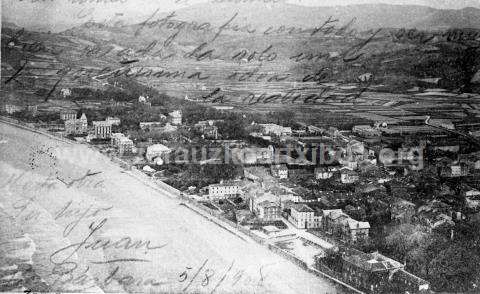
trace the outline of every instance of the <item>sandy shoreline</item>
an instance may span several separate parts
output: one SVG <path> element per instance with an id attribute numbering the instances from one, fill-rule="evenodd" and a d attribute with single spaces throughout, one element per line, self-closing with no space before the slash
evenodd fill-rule
<path id="1" fill-rule="evenodd" d="M 12 175 L 19 175 L 25 181 L 31 183 L 48 181 L 49 177 L 58 176 L 70 180 L 79 178 L 89 170 L 101 172 L 87 184 L 67 186 L 58 181 L 52 186 L 45 185 L 34 191 L 23 188 L 22 182 L 1 184 L 2 195 L 0 199 L 3 211 L 16 215 L 22 231 L 30 233 L 37 247 L 33 258 L 35 270 L 54 290 L 93 292 L 103 290 L 107 292 L 127 291 L 132 292 L 177 293 L 181 292 L 224 293 L 340 293 L 331 283 L 306 272 L 257 244 L 243 241 L 183 206 L 179 205 L 180 201 L 171 198 L 127 175 L 107 158 L 87 146 L 63 143 L 50 138 L 8 125 L 0 123 L 0 134 L 5 142 L 1 144 L 0 170 L 2 179 L 7 179 Z M 34 195 L 34 201 L 25 200 Z M 21 203 L 26 208 L 20 212 Z"/>

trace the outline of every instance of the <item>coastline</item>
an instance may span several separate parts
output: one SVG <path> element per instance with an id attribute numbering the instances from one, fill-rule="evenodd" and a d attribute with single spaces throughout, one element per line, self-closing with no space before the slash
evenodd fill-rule
<path id="1" fill-rule="evenodd" d="M 260 239 L 254 235 L 242 230 L 235 224 L 212 213 L 205 207 L 186 197 L 182 197 L 180 191 L 164 183 L 153 182 L 151 179 L 140 171 L 133 169 L 126 169 L 121 167 L 127 175 L 133 178 L 140 183 L 160 192 L 170 198 L 179 201 L 179 205 L 182 205 L 212 223 L 238 238 L 244 242 L 251 243 L 257 243 L 275 254 L 281 258 L 287 260 L 303 270 L 313 275 L 322 277 L 334 284 L 349 292 L 362 294 L 365 293 L 351 286 L 312 267 L 308 266 L 302 261 L 292 255 L 286 256 L 286 252 L 279 252 L 279 249 L 272 245 L 266 244 Z M 29 126 L 20 121 L 16 121 L 10 118 L 0 117 L 0 123 L 6 123 L 12 126 L 16 127 L 42 135 L 46 136 L 51 139 L 57 140 L 69 144 L 74 144 L 83 145 L 101 154 L 98 150 L 88 144 L 82 144 L 60 137 L 55 136 L 46 131 Z M 111 160 L 113 164 L 118 165 L 122 160 L 116 157 L 112 157 L 102 154 L 102 155 Z"/>

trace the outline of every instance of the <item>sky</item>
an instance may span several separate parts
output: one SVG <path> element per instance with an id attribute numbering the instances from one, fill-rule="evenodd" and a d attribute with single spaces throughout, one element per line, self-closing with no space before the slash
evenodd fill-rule
<path id="1" fill-rule="evenodd" d="M 160 12 L 166 12 L 179 9 L 183 7 L 209 1 L 220 1 L 218 0 L 1 0 L 2 6 L 2 21 L 12 22 L 20 26 L 30 29 L 60 31 L 82 23 L 92 18 L 96 21 L 100 21 L 111 18 L 115 15 L 119 18 L 127 21 L 131 21 L 147 15 L 158 8 Z M 475 7 L 480 8 L 480 0 L 286 0 L 288 3 L 310 6 L 329 6 L 374 3 L 401 4 L 408 4 L 423 5 L 438 8 L 445 8 L 458 9 L 466 7 Z M 252 0 L 255 1 L 274 1 L 272 0 Z"/>

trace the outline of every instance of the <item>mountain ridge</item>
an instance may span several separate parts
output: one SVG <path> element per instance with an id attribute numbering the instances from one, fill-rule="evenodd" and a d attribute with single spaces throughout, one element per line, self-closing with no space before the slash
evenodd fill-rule
<path id="1" fill-rule="evenodd" d="M 190 22 L 202 23 L 207 22 L 214 26 L 221 26 L 234 17 L 231 24 L 239 27 L 248 25 L 253 28 L 266 29 L 271 26 L 275 28 L 282 27 L 294 27 L 311 28 L 321 25 L 331 17 L 338 20 L 335 25 L 340 26 L 354 20 L 353 27 L 358 30 L 366 30 L 380 28 L 416 28 L 426 30 L 440 30 L 454 28 L 469 28 L 480 29 L 480 9 L 473 7 L 458 9 L 439 9 L 421 5 L 368 4 L 360 4 L 341 6 L 305 6 L 283 2 L 278 3 L 274 5 L 261 2 L 243 3 L 209 3 L 197 4 L 174 11 L 175 15 L 172 19 Z M 127 23 L 129 25 L 138 24 L 152 16 L 151 14 Z M 169 13 L 163 12 L 154 15 L 153 20 L 165 18 Z M 2 22 L 2 25 L 21 27 L 13 23 Z M 79 25 L 66 30 L 68 31 L 75 30 Z"/>
<path id="2" fill-rule="evenodd" d="M 356 19 L 353 25 L 357 30 L 366 30 L 380 28 L 411 28 L 420 27 L 434 30 L 447 28 L 473 28 L 480 28 L 480 24 L 471 20 L 480 17 L 480 9 L 475 8 L 465 9 L 438 9 L 427 6 L 415 5 L 371 4 L 361 4 L 341 6 L 326 6 L 310 7 L 287 3 L 282 3 L 277 6 L 254 2 L 247 5 L 243 4 L 217 3 L 201 3 L 175 11 L 178 19 L 186 21 L 209 22 L 222 24 L 238 12 L 235 22 L 240 24 L 247 23 L 255 27 L 286 26 L 314 27 L 321 25 L 331 17 L 339 20 L 337 24 L 342 25 Z M 443 15 L 449 15 L 449 22 L 443 23 L 439 19 Z M 472 15 L 468 19 L 463 16 L 467 10 Z"/>

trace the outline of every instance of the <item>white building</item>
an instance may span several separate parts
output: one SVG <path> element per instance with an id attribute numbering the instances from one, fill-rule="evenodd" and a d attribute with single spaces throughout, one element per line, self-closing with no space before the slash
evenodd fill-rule
<path id="1" fill-rule="evenodd" d="M 272 220 L 278 220 L 282 218 L 281 211 L 281 207 L 279 203 L 278 202 L 270 201 L 262 201 L 264 202 L 260 202 L 257 206 L 256 213 L 257 217 L 263 220 L 271 221 Z"/>
<path id="2" fill-rule="evenodd" d="M 307 133 L 314 134 L 321 134 L 325 132 L 325 129 L 311 125 L 308 125 L 307 128 Z"/>
<path id="3" fill-rule="evenodd" d="M 299 229 L 319 228 L 321 224 L 321 216 L 316 216 L 314 210 L 304 204 L 296 204 L 290 207 L 291 210 L 289 220 L 293 225 Z"/>
<path id="4" fill-rule="evenodd" d="M 22 107 L 14 104 L 5 104 L 4 107 L 5 112 L 9 114 L 14 114 L 14 113 L 22 111 L 23 109 Z"/>
<path id="5" fill-rule="evenodd" d="M 170 113 L 169 114 L 170 121 L 172 125 L 181 125 L 182 123 L 182 112 L 179 110 L 177 110 Z"/>
<path id="6" fill-rule="evenodd" d="M 454 177 L 459 177 L 463 175 L 464 175 L 463 168 L 461 165 L 452 165 L 451 168 L 451 175 Z"/>
<path id="7" fill-rule="evenodd" d="M 358 78 L 359 81 L 362 82 L 366 82 L 370 81 L 373 77 L 373 74 L 371 73 L 367 73 L 360 75 Z"/>
<path id="8" fill-rule="evenodd" d="M 64 110 L 60 112 L 60 119 L 64 121 L 77 119 L 77 111 L 73 110 Z"/>
<path id="9" fill-rule="evenodd" d="M 119 142 L 120 142 L 121 138 L 125 138 L 125 135 L 122 133 L 112 133 L 111 138 L 111 144 L 116 147 L 117 147 Z"/>
<path id="10" fill-rule="evenodd" d="M 117 147 L 120 155 L 132 154 L 134 151 L 134 144 L 132 140 L 126 137 L 120 137 L 117 141 Z"/>
<path id="11" fill-rule="evenodd" d="M 142 104 L 149 105 L 151 106 L 151 101 L 150 103 L 149 99 L 150 101 L 149 96 L 145 96 L 141 95 L 140 97 L 139 95 L 138 102 Z"/>
<path id="12" fill-rule="evenodd" d="M 65 130 L 67 134 L 75 134 L 73 135 L 80 134 L 84 134 L 88 132 L 88 121 L 86 116 L 83 112 L 82 115 L 80 119 L 69 119 L 64 122 L 65 126 Z"/>
<path id="13" fill-rule="evenodd" d="M 120 118 L 116 117 L 107 117 L 106 120 L 107 122 L 111 122 L 112 124 L 113 125 L 118 126 L 122 123 L 121 122 Z"/>
<path id="14" fill-rule="evenodd" d="M 364 137 L 369 137 L 380 136 L 381 134 L 380 130 L 376 129 L 369 125 L 357 125 L 353 127 L 352 131 L 357 134 Z"/>
<path id="15" fill-rule="evenodd" d="M 340 178 L 341 183 L 348 184 L 352 184 L 358 181 L 359 181 L 359 176 L 357 172 L 348 169 L 344 169 L 341 171 Z"/>
<path id="16" fill-rule="evenodd" d="M 241 190 L 239 186 L 237 184 L 231 183 L 222 183 L 218 184 L 213 184 L 209 186 L 208 187 L 208 198 L 211 199 L 218 199 L 230 197 L 237 196 L 241 194 Z"/>
<path id="17" fill-rule="evenodd" d="M 347 149 L 346 147 L 347 155 L 364 155 L 366 150 L 365 151 L 365 147 L 364 143 L 361 142 L 356 140 L 351 140 L 348 144 Z"/>
<path id="18" fill-rule="evenodd" d="M 345 160 L 343 159 L 339 159 L 338 162 L 343 166 L 349 169 L 354 170 L 358 169 L 358 162 L 355 160 L 351 158 L 349 158 Z"/>
<path id="19" fill-rule="evenodd" d="M 268 192 L 261 194 L 257 194 L 249 198 L 249 208 L 251 212 L 255 212 L 258 208 L 258 204 L 265 201 L 274 202 L 280 203 L 281 201 L 280 197 L 273 194 L 269 192 Z"/>
<path id="20" fill-rule="evenodd" d="M 475 197 L 480 196 L 480 191 L 476 189 L 471 189 L 466 191 L 465 192 L 465 197 Z"/>
<path id="21" fill-rule="evenodd" d="M 66 88 L 62 88 L 60 92 L 63 98 L 67 98 L 68 97 L 72 95 L 70 94 L 72 94 L 70 89 Z"/>
<path id="22" fill-rule="evenodd" d="M 320 168 L 315 168 L 315 172 L 314 170 L 316 180 L 317 179 L 321 179 L 323 180 L 332 178 L 334 174 L 334 170 L 332 168 L 326 167 L 318 167 Z"/>
<path id="23" fill-rule="evenodd" d="M 112 130 L 112 123 L 107 121 L 94 121 L 93 124 L 94 128 L 94 132 L 95 138 L 100 139 L 107 139 L 111 138 Z"/>
<path id="24" fill-rule="evenodd" d="M 275 124 L 259 124 L 259 125 L 262 129 L 262 133 L 265 135 L 275 135 L 279 137 L 282 136 L 286 135 L 290 135 L 292 134 L 292 130 L 291 127 L 285 127 Z"/>
<path id="25" fill-rule="evenodd" d="M 196 124 L 195 125 L 196 130 L 197 130 L 202 133 L 203 138 L 212 139 L 218 139 L 218 127 L 214 125 L 215 121 L 213 120 L 210 120 L 206 121 L 201 121 Z"/>
<path id="26" fill-rule="evenodd" d="M 164 126 L 166 124 L 163 122 L 140 122 L 139 125 L 140 129 L 145 130 L 152 130 L 160 128 Z"/>
<path id="27" fill-rule="evenodd" d="M 355 220 L 351 218 L 347 218 L 349 219 L 344 220 L 344 239 L 346 240 L 355 242 L 359 240 L 364 240 L 368 238 L 369 234 L 370 226 L 369 222 L 362 222 Z"/>
<path id="28" fill-rule="evenodd" d="M 271 168 L 271 172 L 272 176 L 273 176 L 280 179 L 287 179 L 288 177 L 288 169 L 286 165 L 282 164 L 283 165 L 272 165 Z"/>

